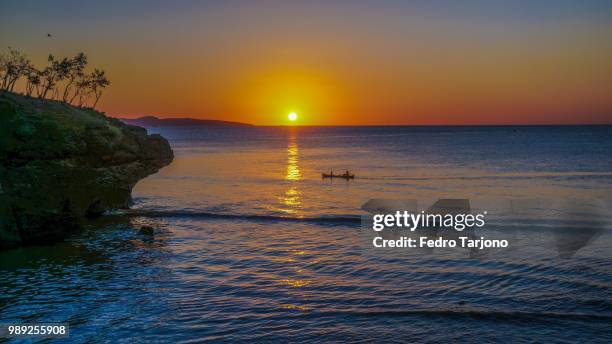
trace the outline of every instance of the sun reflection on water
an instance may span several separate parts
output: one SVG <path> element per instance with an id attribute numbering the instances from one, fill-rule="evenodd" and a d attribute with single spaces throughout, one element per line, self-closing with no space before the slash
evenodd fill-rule
<path id="1" fill-rule="evenodd" d="M 287 164 L 287 170 L 286 174 L 285 179 L 289 181 L 297 181 L 301 180 L 301 175 L 300 170 L 298 164 L 298 148 L 296 140 L 295 135 L 291 135 L 289 139 L 287 150 L 288 155 Z"/>
<path id="2" fill-rule="evenodd" d="M 290 183 L 288 188 L 280 199 L 280 201 L 283 206 L 283 212 L 290 214 L 296 214 L 298 209 L 302 207 L 301 193 L 298 187 L 295 183 L 301 180 L 302 176 L 299 167 L 299 152 L 295 132 L 292 131 L 288 139 L 287 150 L 287 163 L 286 174 L 284 179 Z"/>
<path id="3" fill-rule="evenodd" d="M 285 279 L 280 281 L 282 285 L 283 284 L 289 286 L 293 288 L 299 288 L 310 284 L 311 282 L 307 280 L 296 279 L 288 278 L 290 279 Z"/>
<path id="4" fill-rule="evenodd" d="M 289 134 L 287 145 L 287 160 L 286 173 L 284 177 L 284 184 L 286 188 L 283 195 L 279 197 L 280 209 L 285 213 L 292 216 L 300 216 L 299 211 L 302 207 L 302 194 L 299 183 L 302 179 L 302 177 L 299 166 L 299 151 L 297 143 L 296 133 L 293 129 Z M 292 289 L 296 289 L 300 290 L 310 285 L 313 282 L 303 276 L 303 264 L 310 259 L 306 255 L 306 251 L 302 248 L 302 244 L 298 242 L 286 242 L 286 244 L 296 246 L 278 255 L 275 261 L 284 263 L 289 268 L 293 269 L 293 276 L 276 281 L 280 284 Z M 281 308 L 303 311 L 307 311 L 308 307 L 297 304 L 283 304 Z"/>

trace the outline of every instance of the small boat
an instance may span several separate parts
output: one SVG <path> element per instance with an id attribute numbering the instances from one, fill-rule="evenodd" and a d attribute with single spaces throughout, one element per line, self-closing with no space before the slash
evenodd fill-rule
<path id="1" fill-rule="evenodd" d="M 350 174 L 347 170 L 344 174 L 334 174 L 332 170 L 329 174 L 325 173 L 322 173 L 322 178 L 340 178 L 348 180 L 350 179 L 354 179 L 355 177 L 355 175 L 354 174 Z"/>

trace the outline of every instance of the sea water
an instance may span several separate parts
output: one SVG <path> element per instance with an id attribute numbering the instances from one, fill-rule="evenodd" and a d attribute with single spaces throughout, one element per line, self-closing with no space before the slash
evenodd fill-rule
<path id="1" fill-rule="evenodd" d="M 0 251 L 0 323 L 69 322 L 69 342 L 236 341 L 406 341 L 603 342 L 612 342 L 612 236 L 609 230 L 610 195 L 612 190 L 612 128 L 599 126 L 533 127 L 183 127 L 147 128 L 168 138 L 177 156 L 171 165 L 136 184 L 133 209 L 127 214 L 106 216 L 60 243 Z M 475 251 L 463 248 L 373 248 L 372 239 L 378 233 L 361 225 L 362 205 L 371 199 L 416 200 L 422 210 L 443 198 L 469 199 L 473 211 L 488 211 L 485 228 L 474 239 L 508 240 L 508 247 Z M 321 172 L 342 173 L 347 170 L 356 175 L 353 181 L 321 179 Z M 137 229 L 144 224 L 155 227 L 155 236 L 141 235 Z M 501 216 L 510 209 L 513 216 Z"/>

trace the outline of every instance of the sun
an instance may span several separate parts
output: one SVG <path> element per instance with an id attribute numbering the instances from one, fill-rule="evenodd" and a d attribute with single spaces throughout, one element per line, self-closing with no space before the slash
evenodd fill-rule
<path id="1" fill-rule="evenodd" d="M 288 114 L 288 117 L 289 121 L 296 121 L 298 116 L 297 117 L 297 113 L 293 112 L 292 112 Z"/>

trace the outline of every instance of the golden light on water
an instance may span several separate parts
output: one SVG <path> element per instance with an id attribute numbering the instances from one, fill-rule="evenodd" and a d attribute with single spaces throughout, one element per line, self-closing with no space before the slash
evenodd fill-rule
<path id="1" fill-rule="evenodd" d="M 298 181 L 301 179 L 301 175 L 300 170 L 298 164 L 298 148 L 294 137 L 290 139 L 287 149 L 288 158 L 287 159 L 287 167 L 285 179 L 292 181 Z"/>
<path id="2" fill-rule="evenodd" d="M 295 288 L 297 288 L 305 286 L 311 283 L 311 282 L 307 280 L 295 279 L 290 278 L 288 279 L 282 280 L 281 283 L 289 286 Z"/>
<path id="3" fill-rule="evenodd" d="M 280 210 L 293 217 L 300 217 L 299 213 L 302 207 L 302 195 L 299 186 L 302 179 L 302 175 L 299 168 L 299 153 L 296 134 L 297 132 L 296 128 L 289 128 L 289 133 L 287 145 L 287 164 L 285 178 L 286 189 L 283 196 L 279 200 L 281 204 Z M 295 275 L 278 281 L 280 284 L 292 289 L 300 289 L 307 286 L 313 282 L 301 276 L 304 272 L 301 268 L 307 252 L 304 250 L 301 241 L 297 240 L 294 242 L 287 242 L 287 244 L 291 244 L 292 248 L 288 250 L 281 255 L 281 261 L 294 270 Z M 304 311 L 308 310 L 306 306 L 294 304 L 283 304 L 281 308 Z M 292 116 L 289 116 L 290 121 Z"/>
<path id="4" fill-rule="evenodd" d="M 302 206 L 301 197 L 301 193 L 298 187 L 295 183 L 301 180 L 302 178 L 298 163 L 298 148 L 296 140 L 295 133 L 291 133 L 287 146 L 287 164 L 285 178 L 290 184 L 284 194 L 281 198 L 281 202 L 283 206 L 283 212 L 290 214 L 296 214 L 298 209 Z"/>
<path id="5" fill-rule="evenodd" d="M 305 311 L 309 310 L 309 308 L 305 306 L 299 305 L 287 304 L 283 304 L 279 306 L 282 307 L 280 308 L 294 310 Z"/>
<path id="6" fill-rule="evenodd" d="M 296 187 L 292 187 L 286 191 L 284 196 L 283 199 L 283 204 L 288 207 L 291 208 L 286 210 L 287 213 L 295 213 L 295 209 L 294 211 L 293 208 L 297 208 L 301 206 L 301 194 L 297 188 Z"/>

